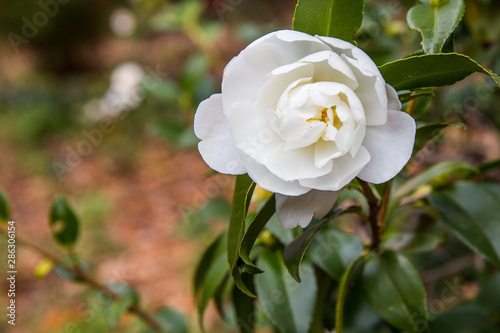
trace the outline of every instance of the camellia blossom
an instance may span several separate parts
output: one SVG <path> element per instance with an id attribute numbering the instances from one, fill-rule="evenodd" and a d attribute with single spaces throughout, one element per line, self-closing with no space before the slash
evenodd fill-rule
<path id="1" fill-rule="evenodd" d="M 315 36 L 291 30 L 282 30 L 265 35 L 252 43 L 230 62 L 223 72 L 222 93 L 213 95 L 198 106 L 194 122 L 195 133 L 201 141 L 198 147 L 203 158 L 210 167 L 221 173 L 238 175 L 246 173 L 261 187 L 276 194 L 277 217 L 285 227 L 307 226 L 313 217 L 321 218 L 331 209 L 341 189 L 356 177 L 370 183 L 383 183 L 394 177 L 404 166 L 411 156 L 416 132 L 415 122 L 411 116 L 403 112 L 396 91 L 385 82 L 374 62 L 360 49 L 350 43 L 336 38 Z"/>

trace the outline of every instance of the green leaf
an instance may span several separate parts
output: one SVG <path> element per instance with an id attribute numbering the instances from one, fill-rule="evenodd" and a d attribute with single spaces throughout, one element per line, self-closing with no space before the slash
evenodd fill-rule
<path id="1" fill-rule="evenodd" d="M 6 223 L 10 218 L 10 211 L 7 198 L 3 192 L 4 191 L 0 191 L 0 225 Z"/>
<path id="2" fill-rule="evenodd" d="M 481 306 L 487 311 L 491 314 L 495 313 L 500 314 L 500 273 L 497 273 L 491 277 L 482 287 L 480 292 L 477 298 L 477 303 Z"/>
<path id="3" fill-rule="evenodd" d="M 325 225 L 336 217 L 343 214 L 356 212 L 360 211 L 360 207 L 356 206 L 345 209 L 338 209 L 321 220 L 305 229 L 305 231 L 284 249 L 284 262 L 290 274 L 297 282 L 301 282 L 299 271 L 302 260 L 306 251 L 314 237 Z"/>
<path id="4" fill-rule="evenodd" d="M 435 217 L 438 213 L 426 206 L 421 208 L 405 205 L 395 209 L 389 220 L 382 236 L 382 248 L 395 250 L 408 253 L 419 253 L 432 251 L 440 244 L 447 239 L 447 234 Z"/>
<path id="5" fill-rule="evenodd" d="M 458 126 L 463 128 L 466 125 L 459 123 L 454 123 L 450 124 L 446 123 L 435 123 L 437 124 L 432 124 L 421 126 L 417 128 L 414 147 L 413 149 L 412 156 L 419 152 L 428 142 L 437 138 L 441 134 L 443 129 L 451 125 Z"/>
<path id="6" fill-rule="evenodd" d="M 54 201 L 50 210 L 49 221 L 52 230 L 52 234 L 54 238 L 59 244 L 70 247 L 73 246 L 78 236 L 79 228 L 79 222 L 77 217 L 73 210 L 64 198 L 58 196 Z"/>
<path id="7" fill-rule="evenodd" d="M 169 333 L 188 333 L 188 328 L 186 320 L 183 314 L 171 308 L 165 307 L 161 307 L 163 308 L 158 309 L 155 315 L 155 317 L 164 330 Z"/>
<path id="8" fill-rule="evenodd" d="M 363 18 L 364 0 L 299 0 L 296 6 L 293 21 L 293 29 L 313 35 L 325 36 L 338 38 L 349 42 L 353 42 L 353 36 L 360 28 Z"/>
<path id="9" fill-rule="evenodd" d="M 349 234 L 339 230 L 333 229 L 329 229 L 320 231 L 318 234 L 312 241 L 307 251 L 307 256 L 325 272 L 334 279 L 339 280 L 347 267 L 363 250 L 363 244 L 359 236 L 354 234 Z"/>
<path id="10" fill-rule="evenodd" d="M 254 296 L 252 292 L 246 287 L 241 278 L 241 274 L 238 269 L 237 265 L 239 257 L 240 246 L 245 230 L 245 220 L 252 195 L 256 185 L 247 174 L 237 176 L 233 197 L 233 201 L 227 237 L 227 258 L 232 278 L 236 285 L 245 293 L 250 296 Z"/>
<path id="11" fill-rule="evenodd" d="M 348 285 L 347 285 L 357 263 L 370 253 L 368 250 L 365 250 L 352 260 L 349 264 L 346 269 L 343 273 L 341 277 L 338 289 L 338 294 L 336 303 L 335 320 L 335 328 L 336 333 L 342 333 L 343 329 L 343 314 Z"/>
<path id="12" fill-rule="evenodd" d="M 392 86 L 397 90 L 413 90 L 451 85 L 463 79 L 474 72 L 478 72 L 488 75 L 500 86 L 500 77 L 491 71 L 486 69 L 470 58 L 464 55 L 456 53 L 441 53 L 439 54 L 433 54 L 414 56 L 409 57 L 398 60 L 382 65 L 379 69 L 386 82 Z"/>
<path id="13" fill-rule="evenodd" d="M 437 164 L 422 172 L 416 176 L 411 178 L 401 185 L 391 196 L 387 212 L 387 216 L 390 216 L 391 212 L 395 209 L 402 199 L 415 192 L 421 191 L 429 195 L 432 188 L 428 184 L 432 183 L 443 184 L 447 184 L 454 175 L 467 176 L 478 172 L 476 168 L 467 163 L 459 161 L 448 161 Z"/>
<path id="14" fill-rule="evenodd" d="M 107 324 L 110 329 L 115 329 L 122 315 L 133 305 L 138 303 L 138 296 L 132 289 L 127 286 L 115 284 L 111 286 L 110 285 L 110 289 L 118 294 L 120 297 L 112 300 L 112 301 L 105 304 L 103 308 L 103 314 Z"/>
<path id="15" fill-rule="evenodd" d="M 362 276 L 362 284 L 365 297 L 373 310 L 392 325 L 402 330 L 410 332 L 423 332 L 427 330 L 427 313 L 425 289 L 417 271 L 406 257 L 393 251 L 386 251 L 381 254 L 371 253 L 364 258 L 364 264 Z"/>
<path id="16" fill-rule="evenodd" d="M 477 184 L 475 183 L 463 182 L 446 189 L 438 190 L 433 191 L 430 196 L 431 203 L 438 209 L 442 216 L 445 223 L 450 227 L 460 240 L 476 252 L 482 255 L 489 261 L 496 266 L 500 266 L 500 222 L 500 209 L 500 185 L 483 183 Z"/>
<path id="17" fill-rule="evenodd" d="M 494 324 L 485 310 L 474 304 L 467 304 L 455 308 L 438 316 L 432 321 L 430 323 L 430 332 L 442 332 L 465 333 L 477 332 L 484 333 L 498 333 L 498 326 Z"/>
<path id="18" fill-rule="evenodd" d="M 423 39 L 422 44 L 424 50 L 426 54 L 437 53 L 441 51 L 446 40 L 453 32 L 461 20 L 465 12 L 465 5 L 463 0 L 448 0 L 437 6 L 433 6 L 429 4 L 420 4 L 413 7 L 408 11 L 407 18 L 408 25 L 411 29 L 420 31 Z"/>
<path id="19" fill-rule="evenodd" d="M 273 215 L 267 224 L 265 228 L 275 237 L 278 239 L 281 244 L 285 246 L 292 242 L 294 238 L 294 234 L 293 230 L 287 229 L 286 230 L 278 219 L 276 215 Z"/>
<path id="20" fill-rule="evenodd" d="M 275 196 L 274 194 L 270 196 L 252 221 L 243 237 L 240 248 L 240 256 L 247 265 L 254 266 L 250 258 L 250 253 L 253 246 L 258 236 L 272 216 L 274 215 L 276 210 L 276 205 Z"/>
<path id="21" fill-rule="evenodd" d="M 239 333 L 253 333 L 254 331 L 256 314 L 255 313 L 255 298 L 249 297 L 236 287 L 234 287 L 232 292 L 233 304 L 235 309 L 237 322 L 239 329 Z M 245 275 L 244 281 L 246 285 L 251 285 L 253 284 L 251 275 Z"/>
<path id="22" fill-rule="evenodd" d="M 312 320 L 315 306 L 317 286 L 312 265 L 305 263 L 302 266 L 302 283 L 299 284 L 293 280 L 287 272 L 283 262 L 281 251 L 275 251 L 273 252 L 264 252 L 257 262 L 259 267 L 265 270 L 265 274 L 254 275 L 256 289 L 259 301 L 265 314 L 268 318 L 279 331 L 283 333 L 307 333 Z"/>
<path id="23" fill-rule="evenodd" d="M 194 291 L 196 300 L 199 325 L 203 328 L 203 316 L 209 301 L 215 294 L 219 287 L 222 283 L 229 272 L 227 265 L 227 257 L 226 253 L 227 243 L 227 233 L 223 232 L 219 236 L 209 247 L 204 254 L 195 272 L 194 285 Z"/>

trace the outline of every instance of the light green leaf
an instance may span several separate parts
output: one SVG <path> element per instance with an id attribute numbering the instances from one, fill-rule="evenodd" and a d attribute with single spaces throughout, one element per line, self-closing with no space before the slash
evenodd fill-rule
<path id="1" fill-rule="evenodd" d="M 106 303 L 103 309 L 103 314 L 105 318 L 107 324 L 110 329 L 115 329 L 122 315 L 134 304 L 138 304 L 138 296 L 132 289 L 127 286 L 115 284 L 111 286 L 110 285 L 110 289 L 116 292 L 120 297 L 112 300 L 111 302 Z"/>
<path id="2" fill-rule="evenodd" d="M 53 237 L 59 244 L 70 247 L 73 246 L 78 236 L 79 228 L 79 222 L 77 217 L 73 210 L 64 198 L 58 196 L 54 201 L 51 207 L 49 217 L 49 223 L 51 227 Z"/>
<path id="3" fill-rule="evenodd" d="M 302 266 L 302 281 L 300 284 L 293 280 L 287 272 L 283 262 L 281 251 L 275 251 L 273 252 L 264 252 L 257 262 L 259 267 L 263 269 L 265 273 L 254 276 L 256 289 L 259 301 L 265 314 L 268 318 L 279 331 L 283 333 L 307 333 L 312 321 L 315 306 L 317 286 L 312 265 L 305 263 Z"/>
<path id="4" fill-rule="evenodd" d="M 356 206 L 345 209 L 339 208 L 318 222 L 305 229 L 305 231 L 285 248 L 284 253 L 284 262 L 290 274 L 297 282 L 301 282 L 299 271 L 302 260 L 306 251 L 314 237 L 325 225 L 336 217 L 342 214 L 360 212 L 361 208 Z"/>
<path id="5" fill-rule="evenodd" d="M 233 280 L 238 287 L 245 293 L 250 296 L 254 296 L 252 292 L 246 287 L 241 278 L 241 274 L 237 266 L 241 241 L 245 231 L 245 220 L 252 195 L 256 185 L 247 174 L 237 176 L 233 198 L 232 208 L 227 237 L 227 259 Z"/>
<path id="6" fill-rule="evenodd" d="M 240 248 L 240 256 L 245 263 L 256 268 L 253 264 L 250 258 L 250 253 L 253 246 L 258 236 L 272 216 L 274 215 L 276 210 L 276 205 L 275 196 L 274 194 L 269 197 L 265 203 L 259 211 L 249 226 L 243 237 Z"/>
<path id="7" fill-rule="evenodd" d="M 364 264 L 362 276 L 362 284 L 365 297 L 373 310 L 392 325 L 406 332 L 423 332 L 427 331 L 427 310 L 425 289 L 417 271 L 406 257 L 393 251 L 386 251 L 381 254 L 371 253 L 364 258 Z"/>
<path id="8" fill-rule="evenodd" d="M 420 31 L 423 39 L 422 44 L 424 50 L 426 54 L 437 53 L 441 51 L 446 40 L 455 29 L 461 20 L 465 12 L 465 5 L 463 0 L 448 0 L 436 6 L 429 4 L 420 4 L 413 7 L 408 11 L 407 18 L 408 25 L 411 29 Z"/>
<path id="9" fill-rule="evenodd" d="M 384 64 L 379 69 L 386 82 L 392 86 L 397 90 L 413 90 L 451 85 L 465 78 L 475 72 L 482 73 L 488 75 L 500 86 L 500 77 L 491 71 L 486 69 L 469 57 L 458 53 L 440 53 L 434 54 L 412 56 Z"/>
<path id="10" fill-rule="evenodd" d="M 183 314 L 171 308 L 165 307 L 161 307 L 163 308 L 158 309 L 155 315 L 155 317 L 165 331 L 169 333 L 188 333 L 188 328 L 186 320 Z"/>
<path id="11" fill-rule="evenodd" d="M 461 176 L 466 177 L 479 171 L 476 168 L 467 163 L 459 161 L 447 161 L 435 165 L 404 182 L 391 196 L 388 207 L 387 216 L 396 208 L 403 198 L 412 194 L 412 193 L 420 191 L 429 194 L 432 188 L 428 184 L 436 183 L 437 185 L 447 184 L 453 176 Z"/>
<path id="12" fill-rule="evenodd" d="M 353 42 L 353 36 L 360 28 L 363 18 L 364 0 L 299 0 L 296 6 L 293 22 L 293 29 L 313 35 L 325 36 L 338 38 L 349 42 Z"/>
<path id="13" fill-rule="evenodd" d="M 339 230 L 333 229 L 321 230 L 315 238 L 312 241 L 307 251 L 307 257 L 309 258 L 331 277 L 339 281 L 347 266 L 363 251 L 363 244 L 359 236 L 354 234 L 349 234 Z"/>
<path id="14" fill-rule="evenodd" d="M 9 220 L 10 216 L 10 211 L 9 207 L 8 202 L 4 193 L 2 192 L 4 191 L 0 191 L 0 225 L 5 223 Z"/>
<path id="15" fill-rule="evenodd" d="M 500 209 L 500 185 L 495 184 L 462 182 L 446 189 L 433 191 L 430 196 L 431 203 L 438 209 L 442 216 L 445 223 L 452 229 L 459 239 L 476 252 L 482 255 L 489 261 L 496 266 L 500 266 Z"/>

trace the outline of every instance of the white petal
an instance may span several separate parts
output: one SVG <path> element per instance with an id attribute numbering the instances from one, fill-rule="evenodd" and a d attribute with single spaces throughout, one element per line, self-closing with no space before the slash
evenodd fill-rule
<path id="1" fill-rule="evenodd" d="M 288 30 L 283 30 L 270 33 L 260 38 L 252 43 L 246 48 L 227 65 L 224 71 L 222 86 L 224 113 L 228 116 L 233 105 L 238 102 L 249 102 L 255 94 L 260 85 L 271 71 L 281 66 L 293 63 L 310 54 L 325 50 L 329 50 L 329 47 L 316 38 L 304 33 Z"/>
<path id="2" fill-rule="evenodd" d="M 362 145 L 359 149 L 357 154 L 353 158 L 349 153 L 333 160 L 332 172 L 324 176 L 315 178 L 299 180 L 300 184 L 309 188 L 327 191 L 338 191 L 358 175 L 359 171 L 363 169 L 370 159 L 370 155 L 366 149 Z"/>
<path id="3" fill-rule="evenodd" d="M 198 145 L 198 148 L 202 157 L 211 168 L 221 173 L 230 174 L 245 174 L 246 170 L 239 160 L 236 148 L 232 140 L 229 128 L 229 122 L 222 111 L 222 103 L 221 94 L 215 94 L 200 104 L 196 112 L 194 122 L 194 130 L 197 137 L 202 140 Z"/>
<path id="4" fill-rule="evenodd" d="M 249 175 L 259 186 L 268 191 L 288 195 L 295 196 L 303 194 L 311 190 L 300 185 L 298 181 L 286 181 L 276 176 L 263 165 L 258 163 L 254 159 L 243 152 L 239 150 L 238 155 L 245 166 Z"/>
<path id="5" fill-rule="evenodd" d="M 387 123 L 381 126 L 367 126 L 365 138 L 362 145 L 368 150 L 371 156 L 371 160 L 363 169 L 358 176 L 365 181 L 373 183 L 383 183 L 396 176 L 409 160 L 412 152 L 415 138 L 416 128 L 414 119 L 409 115 L 400 111 L 389 111 Z"/>
<path id="6" fill-rule="evenodd" d="M 387 84 L 386 85 L 386 90 L 388 101 L 388 109 L 391 110 L 396 111 L 400 111 L 402 106 L 398 96 L 397 92 L 391 85 Z"/>
<path id="7" fill-rule="evenodd" d="M 339 195 L 339 191 L 323 191 L 311 190 L 305 194 L 298 196 L 289 196 L 276 194 L 276 212 L 279 220 L 285 228 L 290 229 L 294 228 L 299 225 L 304 228 L 308 225 L 313 217 L 319 219 L 325 216 L 333 206 Z"/>

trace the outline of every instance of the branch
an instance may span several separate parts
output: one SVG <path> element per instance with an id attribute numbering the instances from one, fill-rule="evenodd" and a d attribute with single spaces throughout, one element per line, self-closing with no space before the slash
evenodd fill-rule
<path id="1" fill-rule="evenodd" d="M 16 234 L 16 242 L 20 245 L 31 249 L 46 258 L 51 260 L 56 266 L 62 267 L 67 270 L 76 277 L 79 282 L 89 285 L 93 288 L 103 292 L 115 300 L 121 298 L 121 295 L 115 292 L 109 288 L 103 285 L 83 271 L 79 265 L 68 266 L 63 264 L 61 259 L 35 244 L 26 241 L 19 238 Z M 128 308 L 128 311 L 134 314 L 140 318 L 152 328 L 158 331 L 163 331 L 162 327 L 155 318 L 134 304 Z M 5 228 L 0 228 L 0 233 L 8 237 L 8 235 L 4 229 Z"/>
<path id="2" fill-rule="evenodd" d="M 369 205 L 369 214 L 368 218 L 372 232 L 372 241 L 371 248 L 377 251 L 381 240 L 381 229 L 380 224 L 378 220 L 379 211 L 378 200 L 371 189 L 368 183 L 358 178 L 357 178 L 362 188 Z"/>

